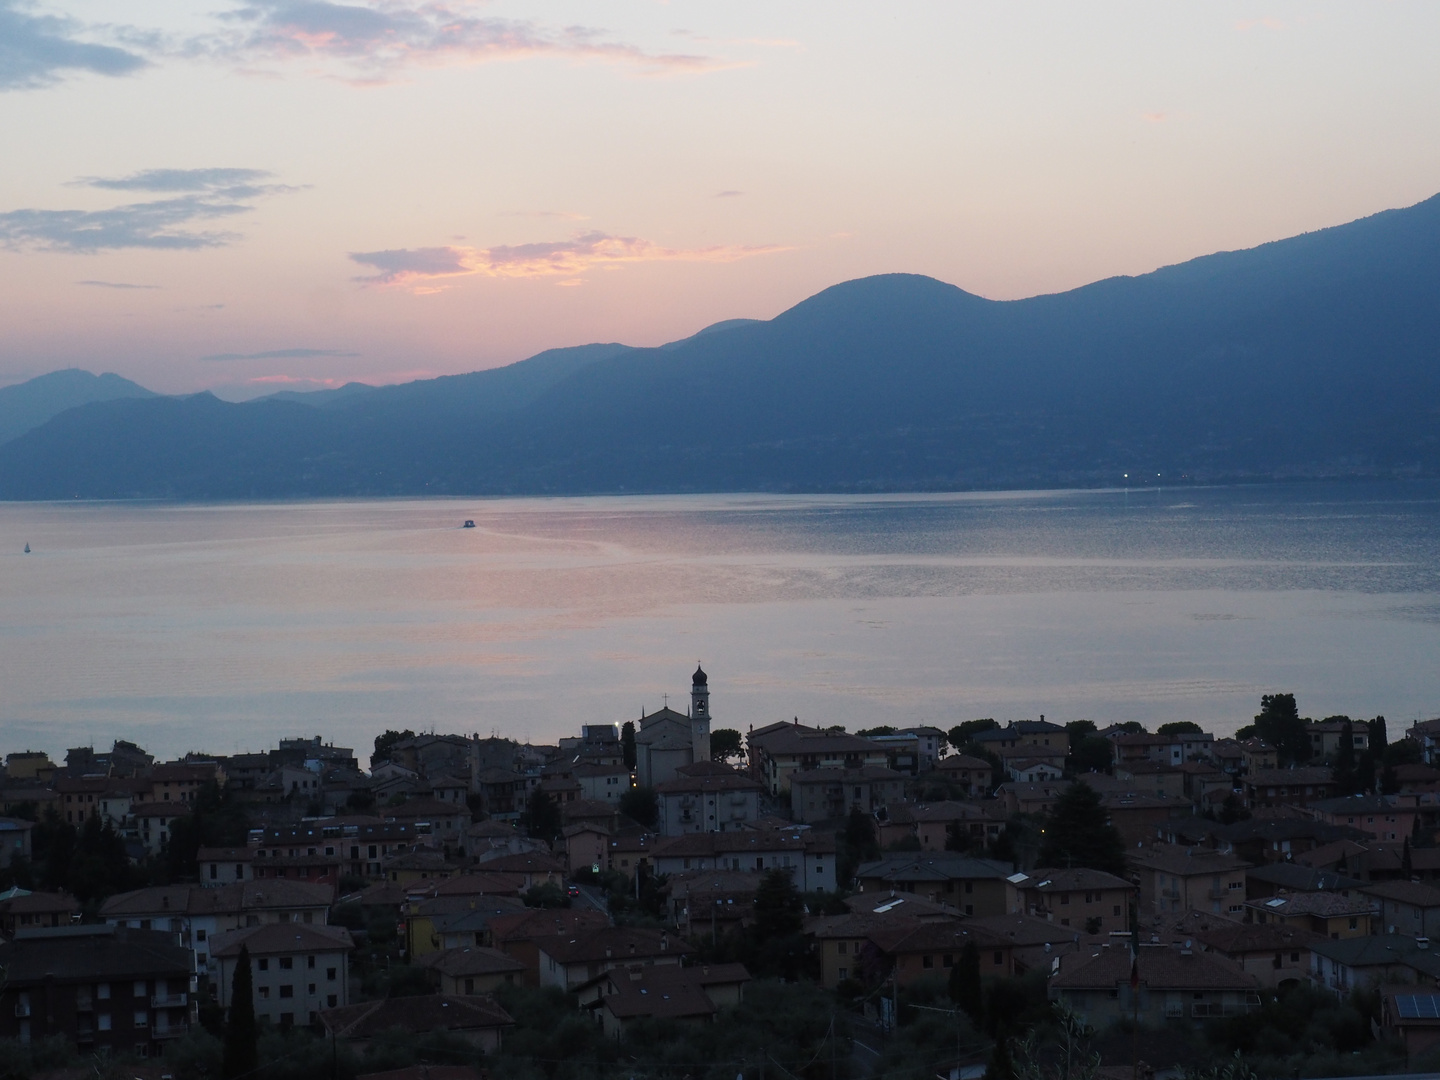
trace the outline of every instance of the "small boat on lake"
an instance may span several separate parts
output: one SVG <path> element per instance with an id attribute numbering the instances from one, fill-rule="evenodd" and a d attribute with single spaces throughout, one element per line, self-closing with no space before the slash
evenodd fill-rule
<path id="1" fill-rule="evenodd" d="M 24 549 L 25 554 L 31 553 L 30 545 L 26 542 Z"/>
<path id="2" fill-rule="evenodd" d="M 463 524 L 463 528 L 472 529 L 476 527 L 474 520 L 470 519 L 466 519 Z M 28 551 L 28 545 L 27 548 Z"/>

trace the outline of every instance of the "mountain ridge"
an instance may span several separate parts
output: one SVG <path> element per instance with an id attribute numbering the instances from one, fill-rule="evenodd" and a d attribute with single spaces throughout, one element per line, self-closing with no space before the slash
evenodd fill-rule
<path id="1" fill-rule="evenodd" d="M 1440 474 L 1440 202 L 1437 198 L 1250 249 L 1210 254 L 1144 274 L 1103 279 L 1065 292 L 996 302 L 922 275 L 881 275 L 837 283 L 766 321 L 729 320 L 655 349 L 606 343 L 549 351 L 507 367 L 304 402 L 273 397 L 237 405 L 186 398 L 178 407 L 137 400 L 100 402 L 72 409 L 0 447 L 0 498 L 108 497 L 231 498 L 414 494 L 570 494 L 624 491 L 862 491 L 1101 484 L 1135 470 L 1210 479 Z"/>

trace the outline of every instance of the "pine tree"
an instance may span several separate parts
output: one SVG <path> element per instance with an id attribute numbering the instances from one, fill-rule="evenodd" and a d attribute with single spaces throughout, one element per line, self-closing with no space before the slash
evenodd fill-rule
<path id="1" fill-rule="evenodd" d="M 1401 864 L 1402 873 L 1402 879 L 1408 881 L 1412 879 L 1413 875 L 1413 868 L 1410 841 L 1408 837 L 1403 840 Z"/>
<path id="2" fill-rule="evenodd" d="M 253 984 L 248 947 L 242 945 L 232 981 L 231 1000 L 228 1022 L 224 1027 L 222 1073 L 227 1080 L 253 1072 L 258 1068 L 257 1033 L 253 999 Z"/>
<path id="3" fill-rule="evenodd" d="M 1063 869 L 1084 867 L 1123 876 L 1125 872 L 1125 845 L 1120 833 L 1110 822 L 1099 795 L 1086 783 L 1077 780 L 1056 801 L 1053 811 L 1047 820 L 1038 862 L 1042 867 Z"/>

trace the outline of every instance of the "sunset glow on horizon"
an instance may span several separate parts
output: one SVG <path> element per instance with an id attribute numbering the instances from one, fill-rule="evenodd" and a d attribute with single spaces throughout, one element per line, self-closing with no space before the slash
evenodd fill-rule
<path id="1" fill-rule="evenodd" d="M 164 393 L 212 389 L 231 397 L 455 373 L 506 364 L 548 348 L 606 340 L 656 346 L 726 318 L 769 318 L 833 283 L 881 272 L 925 273 L 992 299 L 1015 299 L 1294 235 L 1422 200 L 1440 191 L 1440 69 L 1429 54 L 1440 31 L 1440 8 L 1425 3 L 999 4 L 520 3 L 507 0 L 201 0 L 0 0 L 0 124 L 8 138 L 0 201 L 0 386 L 68 366 L 115 372 Z"/>

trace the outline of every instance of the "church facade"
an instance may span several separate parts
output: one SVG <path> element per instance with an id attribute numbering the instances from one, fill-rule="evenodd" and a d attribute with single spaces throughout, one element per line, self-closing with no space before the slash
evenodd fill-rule
<path id="1" fill-rule="evenodd" d="M 692 680 L 689 711 L 685 715 L 667 706 L 640 718 L 635 735 L 636 763 L 636 781 L 639 786 L 652 788 L 680 777 L 679 768 L 710 760 L 710 711 L 708 677 L 698 664 Z"/>

